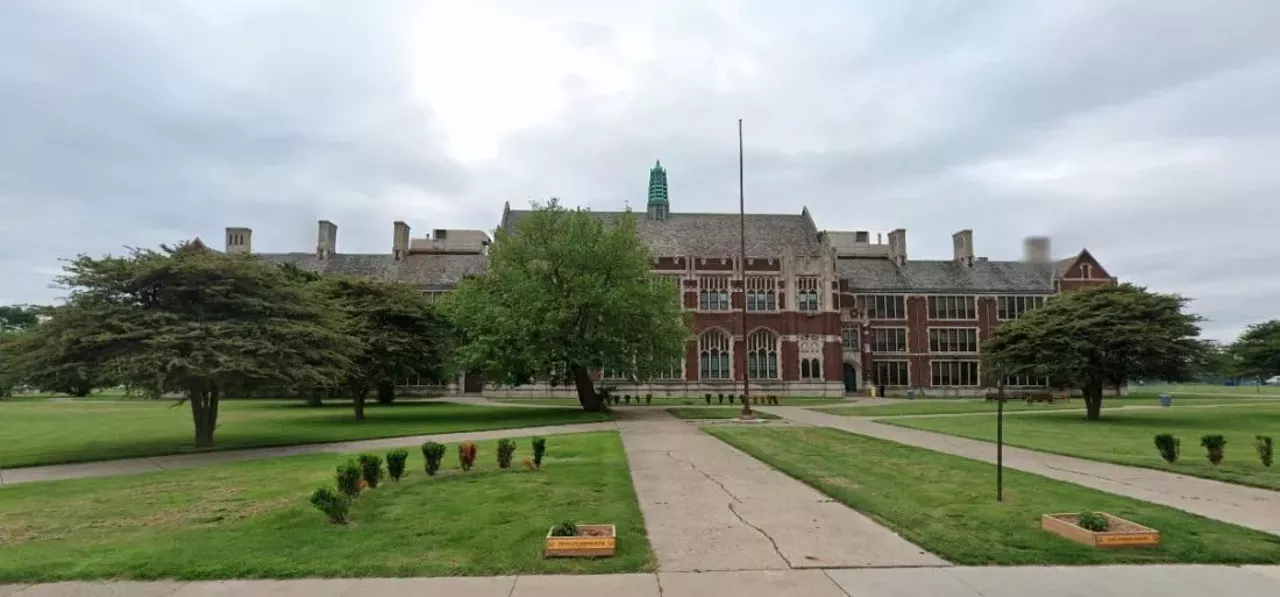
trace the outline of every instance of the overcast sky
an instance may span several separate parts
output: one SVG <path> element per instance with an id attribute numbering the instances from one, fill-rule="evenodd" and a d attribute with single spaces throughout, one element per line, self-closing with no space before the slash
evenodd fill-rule
<path id="1" fill-rule="evenodd" d="M 53 303 L 62 292 L 49 287 L 62 258 L 196 238 L 221 248 L 224 226 L 251 226 L 255 251 L 312 251 L 318 218 L 337 222 L 341 252 L 389 252 L 394 219 L 406 220 L 417 237 L 436 227 L 493 229 L 507 200 L 516 208 L 549 196 L 602 210 L 644 205 L 648 169 L 656 158 L 668 167 L 673 211 L 736 211 L 736 118 L 746 119 L 746 201 L 750 211 L 797 213 L 807 205 L 821 229 L 907 229 L 912 258 L 950 258 L 950 233 L 972 227 L 978 255 L 1017 260 L 1025 235 L 1050 234 L 1056 258 L 1088 247 L 1115 277 L 1194 298 L 1208 337 L 1229 340 L 1247 323 L 1280 316 L 1280 20 L 1280 1 L 1046 0 L 898 2 L 841 0 L 791 3 L 760 1 L 317 2 L 310 0 L 6 0 L 0 3 L 0 302 Z"/>

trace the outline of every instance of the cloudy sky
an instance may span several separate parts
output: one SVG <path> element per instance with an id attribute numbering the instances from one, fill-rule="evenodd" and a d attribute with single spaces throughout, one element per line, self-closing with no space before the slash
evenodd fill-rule
<path id="1" fill-rule="evenodd" d="M 736 118 L 745 118 L 748 210 L 793 213 L 807 206 L 823 229 L 907 229 L 912 257 L 949 258 L 951 232 L 972 227 L 978 255 L 1016 260 L 1024 235 L 1050 234 L 1059 258 L 1086 246 L 1120 278 L 1195 298 L 1209 337 L 1229 340 L 1248 322 L 1280 316 L 1280 38 L 1280 2 L 1261 0 L 1044 0 L 899 2 L 834 0 L 782 4 L 770 1 L 315 2 L 311 0 L 6 0 L 0 3 L 0 302 L 54 302 L 61 293 L 49 286 L 62 258 L 199 237 L 221 246 L 224 226 L 251 226 L 255 251 L 313 251 L 318 218 L 338 223 L 340 252 L 389 252 L 393 220 L 405 219 L 419 236 L 434 227 L 493 228 L 506 201 L 517 207 L 550 196 L 604 210 L 644 204 L 648 167 L 659 157 L 668 168 L 674 211 L 736 210 Z"/>

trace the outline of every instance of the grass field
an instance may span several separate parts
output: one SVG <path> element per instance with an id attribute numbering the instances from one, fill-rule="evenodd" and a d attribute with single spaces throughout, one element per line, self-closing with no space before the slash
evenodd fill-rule
<path id="1" fill-rule="evenodd" d="M 1048 452 L 1150 468 L 1273 489 L 1280 489 L 1280 467 L 1263 468 L 1253 448 L 1255 435 L 1268 435 L 1280 440 L 1280 404 L 1256 404 L 1209 408 L 1177 408 L 1146 410 L 1103 410 L 1102 421 L 1088 421 L 1078 412 L 1049 413 L 1006 418 L 1003 438 L 1007 444 Z M 925 417 L 880 420 L 885 423 L 994 442 L 996 429 L 992 417 Z M 1182 457 L 1175 465 L 1165 465 L 1154 445 L 1154 435 L 1171 432 L 1181 439 Z M 1199 443 L 1201 435 L 1219 433 L 1227 437 L 1224 462 L 1217 466 L 1210 465 Z"/>
<path id="2" fill-rule="evenodd" d="M 577 398 L 511 398 L 509 399 L 494 399 L 499 402 L 514 404 L 553 406 L 579 406 Z M 780 406 L 804 406 L 837 405 L 848 401 L 843 398 L 778 397 Z M 650 405 L 667 407 L 672 406 L 708 406 L 704 398 L 700 397 L 653 397 Z M 741 404 L 735 401 L 731 404 L 727 398 L 723 404 L 714 395 L 709 406 L 730 406 L 734 404 Z M 643 398 L 633 398 L 630 404 L 644 406 Z M 626 402 L 620 402 L 619 406 L 627 406 Z"/>
<path id="3" fill-rule="evenodd" d="M 1234 386 L 1203 384 L 1149 384 L 1134 388 L 1145 392 L 1158 393 L 1163 392 L 1200 394 L 1228 394 L 1273 396 L 1280 397 L 1280 385 L 1270 385 L 1260 386 L 1256 385 Z"/>
<path id="4" fill-rule="evenodd" d="M 514 470 L 496 469 L 494 442 L 480 442 L 476 468 L 466 474 L 457 469 L 456 449 L 450 445 L 441 474 L 430 478 L 422 472 L 422 453 L 411 450 L 407 477 L 398 484 L 387 479 L 376 489 L 366 491 L 353 503 L 350 526 L 332 525 L 306 501 L 314 488 L 333 484 L 333 468 L 350 456 L 320 455 L 252 461 L 206 468 L 120 477 L 37 483 L 0 489 L 0 583 L 106 578 L 183 579 L 325 577 L 377 577 L 625 572 L 651 570 L 655 567 L 617 433 L 550 435 L 542 471 L 523 470 L 518 463 L 531 453 L 528 440 L 519 440 Z M 564 520 L 617 524 L 618 552 L 614 558 L 545 560 L 540 556 L 548 527 Z"/>
<path id="5" fill-rule="evenodd" d="M 729 419 L 734 419 L 738 417 L 741 411 L 735 408 L 701 407 L 682 407 L 680 408 L 667 408 L 667 412 L 678 418 L 688 420 Z M 757 410 L 754 415 L 758 419 L 779 419 L 778 416 Z"/>
<path id="6" fill-rule="evenodd" d="M 870 406 L 844 406 L 813 409 L 830 414 L 872 417 L 906 415 L 941 414 L 996 413 L 998 404 L 980 399 L 963 398 L 959 399 L 920 401 L 901 400 L 900 403 Z M 1190 402 L 1195 405 L 1255 403 L 1272 401 L 1277 403 L 1278 397 L 1243 395 L 1239 397 L 1174 393 L 1174 405 Z M 1006 401 L 1005 412 L 1043 412 L 1061 410 L 1083 410 L 1086 406 L 1081 398 L 1076 397 L 1069 400 L 1052 403 L 1028 403 L 1021 401 Z M 1109 397 L 1104 399 L 1104 408 L 1118 406 L 1158 406 L 1158 394 L 1141 393 L 1123 397 Z"/>
<path id="7" fill-rule="evenodd" d="M 576 409 L 522 409 L 423 402 L 366 406 L 366 421 L 355 422 L 350 404 L 334 403 L 319 407 L 307 407 L 300 401 L 225 401 L 221 404 L 215 440 L 219 449 L 330 442 L 359 439 L 601 421 L 610 419 L 608 413 L 589 413 Z M 189 407 L 172 402 L 6 402 L 0 403 L 0 468 L 193 452 L 193 426 Z"/>
<path id="8" fill-rule="evenodd" d="M 1173 509 L 1017 471 L 1005 471 L 1005 502 L 997 503 L 994 498 L 994 465 L 825 428 L 709 426 L 704 430 L 882 523 L 923 548 L 959 565 L 990 565 L 1164 563 L 1280 563 L 1280 537 L 1211 520 Z M 1162 544 L 1152 549 L 1096 550 L 1040 530 L 1040 516 L 1045 513 L 1105 511 L 1160 530 Z"/>

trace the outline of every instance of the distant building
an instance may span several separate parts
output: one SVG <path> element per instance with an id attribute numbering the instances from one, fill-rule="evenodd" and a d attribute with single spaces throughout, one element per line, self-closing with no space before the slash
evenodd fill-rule
<path id="1" fill-rule="evenodd" d="M 739 214 L 671 212 L 666 172 L 660 163 L 651 168 L 646 211 L 638 215 L 638 231 L 653 257 L 653 272 L 682 288 L 683 307 L 693 314 L 694 339 L 687 345 L 683 358 L 651 380 L 636 384 L 624 370 L 596 371 L 597 379 L 622 393 L 693 396 L 740 393 L 745 372 L 753 393 L 799 396 L 835 396 L 877 385 L 892 395 L 919 388 L 932 395 L 977 394 L 996 382 L 979 362 L 980 346 L 1002 321 L 1015 319 L 1061 291 L 1117 282 L 1086 249 L 1058 262 L 1051 259 L 1049 238 L 1026 238 L 1022 261 L 993 261 L 974 255 L 971 229 L 953 234 L 953 258 L 948 260 L 908 260 L 905 228 L 872 240 L 870 231 L 820 231 L 806 208 L 799 214 L 746 214 L 746 262 L 741 257 Z M 259 255 L 264 258 L 324 274 L 352 275 L 413 284 L 432 296 L 450 290 L 466 277 L 484 272 L 490 237 L 480 230 L 436 229 L 431 237 L 412 240 L 407 223 L 394 222 L 391 253 L 345 254 L 337 252 L 337 226 L 321 220 L 315 252 Z M 573 388 L 539 383 L 512 388 L 485 388 L 478 375 L 459 379 L 455 390 L 512 396 L 573 395 Z M 251 252 L 251 229 L 227 228 L 227 252 Z M 498 227 L 509 230 L 530 212 L 505 207 Z M 1022 377 L 1006 380 L 1010 386 L 1043 386 L 1043 380 Z M 741 335 L 742 307 L 746 305 L 747 337 Z M 606 221 L 622 212 L 590 212 Z"/>

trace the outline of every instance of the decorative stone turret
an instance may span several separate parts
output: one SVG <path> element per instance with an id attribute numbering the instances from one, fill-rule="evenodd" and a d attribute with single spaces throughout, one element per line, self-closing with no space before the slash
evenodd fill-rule
<path id="1" fill-rule="evenodd" d="M 252 229 L 245 227 L 227 227 L 225 234 L 225 252 L 231 254 L 247 254 L 252 252 L 251 242 Z"/>
<path id="2" fill-rule="evenodd" d="M 650 171 L 647 210 L 648 218 L 655 220 L 665 220 L 669 214 L 669 202 L 667 178 L 665 169 L 661 165 L 659 160 Z"/>

